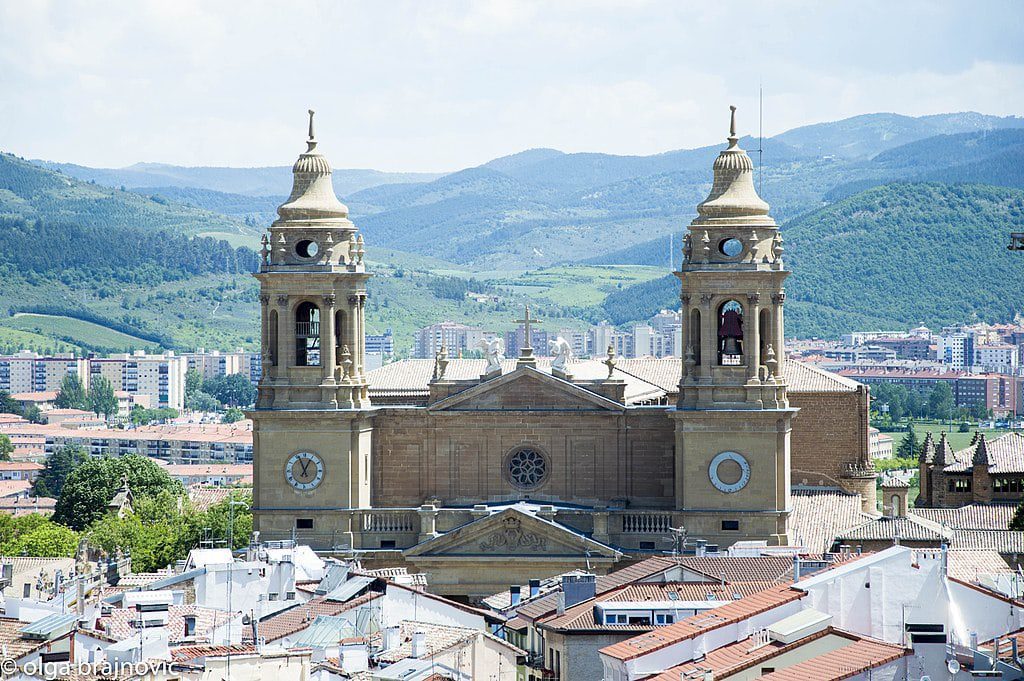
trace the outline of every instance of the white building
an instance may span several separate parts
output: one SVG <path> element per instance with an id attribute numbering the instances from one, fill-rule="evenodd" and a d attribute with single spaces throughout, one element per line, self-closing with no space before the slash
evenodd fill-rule
<path id="1" fill-rule="evenodd" d="M 89 377 L 90 384 L 95 377 L 103 376 L 111 382 L 115 390 L 121 390 L 131 395 L 150 395 L 152 407 L 182 409 L 184 405 L 185 377 L 189 364 L 185 357 L 176 355 L 172 352 L 167 352 L 161 355 L 149 355 L 139 351 L 131 354 L 116 354 L 103 359 L 88 359 Z"/>
<path id="2" fill-rule="evenodd" d="M 983 371 L 1008 374 L 1015 374 L 1019 364 L 1019 349 L 1016 345 L 1004 344 L 992 344 L 990 345 L 977 345 L 974 349 L 974 365 Z"/>
<path id="3" fill-rule="evenodd" d="M 0 357 L 0 391 L 11 393 L 32 393 L 57 391 L 66 375 L 77 375 L 83 383 L 87 383 L 87 360 L 75 358 L 71 355 L 42 356 L 32 352 L 24 351 L 13 355 Z"/>
<path id="4" fill-rule="evenodd" d="M 254 383 L 258 382 L 261 375 L 261 353 L 244 351 L 240 347 L 234 351 L 222 352 L 217 350 L 209 351 L 201 348 L 193 352 L 186 352 L 181 355 L 187 360 L 187 370 L 194 370 L 200 374 L 204 380 L 234 374 L 243 374 Z"/>
<path id="5" fill-rule="evenodd" d="M 484 332 L 481 328 L 453 322 L 447 321 L 421 328 L 416 332 L 414 342 L 414 357 L 419 358 L 432 358 L 439 352 L 442 347 L 446 348 L 449 356 L 456 357 L 461 353 L 478 350 L 477 345 L 484 337 Z"/>

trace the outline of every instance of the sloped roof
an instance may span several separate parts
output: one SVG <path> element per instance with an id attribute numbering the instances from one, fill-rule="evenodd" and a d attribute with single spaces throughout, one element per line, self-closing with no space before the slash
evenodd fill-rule
<path id="1" fill-rule="evenodd" d="M 347 602 L 330 601 L 323 597 L 314 598 L 305 603 L 270 616 L 260 621 L 258 627 L 260 636 L 269 642 L 274 641 L 299 631 L 312 624 L 316 617 L 322 615 L 334 616 L 346 611 L 357 608 L 384 595 L 379 593 L 366 593 Z M 251 631 L 246 631 L 244 637 L 251 638 Z"/>
<path id="2" fill-rule="evenodd" d="M 911 541 L 928 541 L 939 542 L 953 538 L 953 532 L 933 522 L 910 513 L 905 516 L 893 517 L 883 516 L 870 520 L 858 526 L 846 530 L 837 535 L 837 540 L 845 542 L 854 541 L 880 541 L 897 539 Z"/>
<path id="3" fill-rule="evenodd" d="M 912 650 L 898 645 L 867 639 L 861 639 L 850 645 L 832 651 L 778 671 L 759 677 L 767 681 L 806 681 L 811 678 L 817 681 L 836 681 L 853 677 L 864 671 L 884 665 L 911 654 Z"/>
<path id="4" fill-rule="evenodd" d="M 773 609 L 802 598 L 807 593 L 785 586 L 780 586 L 767 589 L 730 603 L 714 610 L 689 617 L 670 625 L 656 628 L 648 632 L 600 649 L 600 653 L 619 660 L 628 660 L 697 636 L 708 631 L 747 619 L 753 616 Z"/>
<path id="5" fill-rule="evenodd" d="M 953 536 L 951 547 L 957 549 L 987 549 L 996 551 L 1001 554 L 1024 554 L 1024 532 L 1019 531 L 1001 530 L 957 530 Z"/>
<path id="6" fill-rule="evenodd" d="M 989 474 L 1024 474 L 1024 433 L 1014 431 L 1001 436 L 993 440 L 985 440 L 985 446 L 987 453 Z M 946 472 L 968 472 L 972 470 L 974 455 L 980 444 L 976 443 L 954 453 L 955 462 L 950 462 L 942 469 Z"/>
<path id="7" fill-rule="evenodd" d="M 1016 504 L 1003 503 L 983 504 L 976 503 L 956 508 L 929 508 L 915 507 L 912 513 L 941 525 L 944 524 L 954 529 L 997 530 L 1003 530 L 1007 529 L 1015 511 Z"/>
<path id="8" fill-rule="evenodd" d="M 791 497 L 792 511 L 790 517 L 790 526 L 794 544 L 801 545 L 814 552 L 827 552 L 831 547 L 836 537 L 849 529 L 869 521 L 875 517 L 861 511 L 861 496 L 832 488 L 798 487 L 792 490 Z"/>
<path id="9" fill-rule="evenodd" d="M 188 605 L 172 605 L 168 607 L 165 628 L 171 632 L 171 641 L 176 640 L 176 636 L 184 636 L 186 616 L 196 616 L 195 637 L 201 638 L 217 626 L 226 625 L 230 620 L 242 616 L 211 608 L 190 604 Z M 139 619 L 139 613 L 133 608 L 118 608 L 99 618 L 100 627 L 106 634 L 121 641 L 135 635 L 140 630 L 132 624 Z"/>
<path id="10" fill-rule="evenodd" d="M 1012 573 L 1013 571 L 996 550 L 986 549 L 953 549 L 947 552 L 949 575 L 962 581 L 973 582 L 977 581 L 981 575 L 1004 574 Z"/>

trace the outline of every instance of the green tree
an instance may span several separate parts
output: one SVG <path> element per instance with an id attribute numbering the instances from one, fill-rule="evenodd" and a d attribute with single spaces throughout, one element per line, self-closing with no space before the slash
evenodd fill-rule
<path id="1" fill-rule="evenodd" d="M 79 531 L 106 514 L 108 504 L 120 487 L 122 478 L 126 476 L 133 496 L 140 499 L 167 490 L 176 495 L 184 494 L 184 490 L 179 482 L 171 478 L 163 468 L 149 459 L 137 454 L 132 454 L 122 457 L 106 457 L 87 460 L 74 469 L 67 477 L 57 502 L 53 520 Z"/>
<path id="2" fill-rule="evenodd" d="M 241 374 L 233 374 L 225 376 L 220 376 L 204 381 L 202 387 L 203 391 L 212 395 L 221 403 L 232 406 L 248 406 L 254 403 L 256 396 L 256 389 L 248 378 Z"/>
<path id="3" fill-rule="evenodd" d="M 32 423 L 43 423 L 43 416 L 39 407 L 36 404 L 30 403 L 24 408 L 22 415 L 24 418 Z"/>
<path id="4" fill-rule="evenodd" d="M 1024 499 L 1018 505 L 1009 525 L 1009 530 L 1021 531 L 1024 530 Z"/>
<path id="5" fill-rule="evenodd" d="M 233 489 L 229 494 L 228 498 L 209 507 L 202 519 L 202 527 L 210 529 L 210 534 L 213 539 L 227 539 L 230 534 L 233 538 L 232 549 L 247 547 L 253 526 L 253 520 L 251 508 L 252 502 L 252 492 L 248 489 Z M 230 502 L 234 502 L 232 524 L 232 511 Z"/>
<path id="6" fill-rule="evenodd" d="M 89 409 L 94 412 L 97 416 L 102 415 L 108 418 L 117 413 L 118 407 L 118 403 L 113 386 L 107 378 L 102 376 L 98 376 L 91 380 L 88 395 L 88 399 Z"/>
<path id="7" fill-rule="evenodd" d="M 22 409 L 20 403 L 10 397 L 9 393 L 4 391 L 0 391 L 0 413 L 21 414 Z"/>
<path id="8" fill-rule="evenodd" d="M 195 402 L 198 394 L 202 392 L 203 388 L 203 379 L 201 374 L 195 369 L 188 369 L 185 376 L 185 383 L 184 404 L 186 409 L 191 410 L 196 410 Z"/>
<path id="9" fill-rule="evenodd" d="M 929 395 L 928 402 L 928 409 L 932 417 L 941 420 L 946 420 L 951 417 L 954 407 L 954 400 L 952 390 L 949 384 L 945 382 L 940 382 L 934 387 Z"/>
<path id="10" fill-rule="evenodd" d="M 22 534 L 0 548 L 4 555 L 24 555 L 36 557 L 71 557 L 75 555 L 79 540 L 79 535 L 74 531 L 56 523 L 47 521 L 29 532 Z"/>
<path id="11" fill-rule="evenodd" d="M 915 430 L 912 424 L 908 424 L 906 434 L 899 446 L 896 453 L 897 457 L 903 459 L 912 459 L 916 461 L 918 453 L 918 442 Z"/>
<path id="12" fill-rule="evenodd" d="M 222 423 L 228 424 L 237 422 L 245 418 L 243 411 L 237 407 L 229 407 L 225 412 L 222 418 Z"/>
<path id="13" fill-rule="evenodd" d="M 77 375 L 69 374 L 63 378 L 54 403 L 56 407 L 64 409 L 86 409 L 88 402 L 86 390 Z"/>
<path id="14" fill-rule="evenodd" d="M 76 445 L 67 445 L 57 450 L 47 458 L 44 469 L 36 479 L 33 486 L 33 492 L 36 496 L 51 497 L 55 498 L 59 496 L 67 478 L 74 469 L 82 462 L 88 458 L 88 454 L 83 447 Z"/>
<path id="15" fill-rule="evenodd" d="M 98 519 L 87 531 L 90 543 L 100 547 L 109 553 L 113 553 L 118 549 L 131 551 L 133 567 L 140 571 L 152 571 L 163 568 L 186 556 L 189 550 L 197 544 L 204 526 L 203 514 L 196 512 L 184 497 L 165 488 L 152 496 L 139 497 L 133 507 L 133 512 L 122 518 L 109 514 Z"/>
<path id="16" fill-rule="evenodd" d="M 133 406 L 129 416 L 130 422 L 134 425 L 145 425 L 155 421 L 176 418 L 179 414 L 176 409 L 166 408 L 148 409 L 137 404 Z"/>
<path id="17" fill-rule="evenodd" d="M 4 434 L 0 434 L 0 461 L 10 461 L 14 450 L 14 447 L 8 435 Z"/>

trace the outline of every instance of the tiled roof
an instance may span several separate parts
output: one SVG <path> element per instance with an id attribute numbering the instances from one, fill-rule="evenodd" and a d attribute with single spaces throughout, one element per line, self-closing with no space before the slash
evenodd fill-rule
<path id="1" fill-rule="evenodd" d="M 1012 573 L 1013 571 L 997 551 L 989 549 L 952 549 L 947 554 L 949 575 L 962 581 L 975 582 L 983 575 Z"/>
<path id="2" fill-rule="evenodd" d="M 1007 529 L 1016 509 L 1016 504 L 970 504 L 956 508 L 929 508 L 915 507 L 912 513 L 941 525 L 945 524 L 954 529 L 1003 530 Z"/>
<path id="3" fill-rule="evenodd" d="M 26 461 L 0 461 L 0 471 L 36 471 L 43 470 L 45 466 L 36 462 Z"/>
<path id="4" fill-rule="evenodd" d="M 1013 431 L 990 441 L 985 441 L 988 457 L 988 473 L 995 474 L 1024 473 L 1024 433 Z M 979 445 L 977 443 L 954 453 L 955 461 L 949 463 L 942 469 L 946 472 L 969 472 L 973 467 L 974 454 Z"/>
<path id="5" fill-rule="evenodd" d="M 25 639 L 21 637 L 20 631 L 27 623 L 16 618 L 0 617 L 0 646 L 4 647 L 4 658 L 17 659 L 49 643 L 49 641 L 38 641 Z"/>
<path id="6" fill-rule="evenodd" d="M 253 464 L 171 464 L 164 468 L 170 476 L 251 476 L 253 472 Z"/>
<path id="7" fill-rule="evenodd" d="M 950 539 L 954 533 L 950 530 L 944 528 L 933 522 L 910 513 L 905 516 L 896 517 L 882 516 L 868 521 L 860 525 L 846 530 L 837 536 L 837 540 L 843 542 L 892 540 L 897 539 L 911 541 L 927 541 L 940 542 L 944 539 Z"/>
<path id="8" fill-rule="evenodd" d="M 240 615 L 197 605 L 170 605 L 166 615 L 166 628 L 170 633 L 170 641 L 176 641 L 184 637 L 185 625 L 185 616 L 195 616 L 195 638 L 200 639 L 212 629 L 225 625 L 232 619 Z M 140 630 L 133 623 L 139 620 L 141 614 L 134 608 L 118 608 L 99 618 L 100 628 L 110 636 L 119 640 L 123 640 L 136 634 Z"/>
<path id="9" fill-rule="evenodd" d="M 951 547 L 957 549 L 983 549 L 994 550 L 1001 554 L 1024 554 L 1024 532 L 1005 530 L 957 530 L 953 536 Z"/>
<path id="10" fill-rule="evenodd" d="M 628 660 L 697 636 L 705 632 L 744 620 L 802 598 L 807 593 L 785 586 L 780 586 L 767 589 L 730 603 L 709 612 L 701 613 L 601 649 L 600 653 L 616 659 Z"/>
<path id="11" fill-rule="evenodd" d="M 817 681 L 838 681 L 856 676 L 863 672 L 897 660 L 913 652 L 900 646 L 879 641 L 864 639 L 778 671 L 759 677 L 766 681 L 806 681 L 811 678 Z"/>
<path id="12" fill-rule="evenodd" d="M 20 494 L 26 492 L 32 487 L 32 483 L 26 480 L 2 480 L 0 483 L 0 497 L 7 497 Z"/>
<path id="13" fill-rule="evenodd" d="M 20 496 L 10 497 L 0 498 L 0 512 L 18 517 L 35 513 L 46 514 L 50 514 L 54 512 L 57 501 L 57 499 L 48 497 Z"/>
<path id="14" fill-rule="evenodd" d="M 206 510 L 211 506 L 226 500 L 232 493 L 241 494 L 240 487 L 205 486 L 201 484 L 194 484 L 188 488 L 189 499 L 197 510 Z"/>
<path id="15" fill-rule="evenodd" d="M 206 645 L 184 646 L 177 647 L 170 650 L 172 662 L 186 662 L 207 657 L 222 657 L 232 655 L 240 655 L 255 654 L 257 651 L 255 646 L 251 644 L 237 644 L 233 645 Z"/>
<path id="16" fill-rule="evenodd" d="M 735 582 L 724 585 L 720 582 L 672 582 L 668 583 L 635 583 L 624 586 L 595 599 L 588 600 L 570 607 L 561 615 L 550 615 L 538 621 L 540 627 L 548 629 L 584 631 L 602 630 L 624 632 L 642 632 L 651 630 L 653 625 L 610 625 L 596 622 L 594 605 L 599 603 L 661 601 L 698 601 L 713 600 L 719 602 L 730 602 L 736 594 L 747 596 L 775 585 L 774 582 Z"/>
<path id="17" fill-rule="evenodd" d="M 399 633 L 399 645 L 393 648 L 381 651 L 377 656 L 383 663 L 394 663 L 412 656 L 411 643 L 413 633 L 418 632 L 425 634 L 425 642 L 427 650 L 425 657 L 431 657 L 460 643 L 480 636 L 484 636 L 511 650 L 517 655 L 525 655 L 525 652 L 505 641 L 481 629 L 412 621 L 401 621 Z M 375 640 L 381 641 L 380 632 L 374 635 Z"/>
<path id="18" fill-rule="evenodd" d="M 825 552 L 830 549 L 836 537 L 847 530 L 870 520 L 874 517 L 861 511 L 861 496 L 830 488 L 793 488 L 791 495 L 792 511 L 790 517 L 790 526 L 793 544 L 801 545 L 814 552 Z"/>
<path id="19" fill-rule="evenodd" d="M 596 594 L 602 594 L 620 586 L 639 580 L 664 571 L 675 566 L 676 562 L 667 558 L 653 557 L 605 575 L 597 577 Z M 528 620 L 533 620 L 556 611 L 558 600 L 557 594 L 558 588 L 539 598 L 523 602 L 516 610 L 518 616 Z"/>
<path id="20" fill-rule="evenodd" d="M 806 644 L 832 634 L 858 640 L 854 635 L 828 628 L 789 644 L 771 641 L 764 645 L 754 645 L 751 637 L 718 648 L 710 652 L 700 661 L 688 661 L 673 667 L 659 674 L 647 678 L 643 681 L 676 681 L 691 678 L 695 681 L 702 680 L 704 672 L 711 671 L 714 678 L 723 678 L 754 666 L 762 662 L 800 647 Z"/>
<path id="21" fill-rule="evenodd" d="M 635 403 L 677 393 L 682 370 L 680 357 L 619 359 L 613 376 L 626 382 L 626 403 Z M 434 366 L 434 359 L 407 359 L 385 365 L 367 373 L 371 397 L 409 398 L 410 403 L 420 403 L 427 397 Z M 789 391 L 795 393 L 832 392 L 853 392 L 861 385 L 855 381 L 794 360 L 786 360 L 784 369 Z M 444 378 L 454 381 L 470 381 L 479 379 L 487 364 L 486 359 L 450 359 Z M 607 367 L 598 360 L 572 360 L 567 367 L 575 380 L 584 381 L 602 379 L 607 376 Z M 537 357 L 537 369 L 546 372 L 550 371 L 551 358 Z M 515 359 L 509 358 L 502 362 L 503 374 L 515 370 Z"/>
<path id="22" fill-rule="evenodd" d="M 260 621 L 258 627 L 260 636 L 269 642 L 274 641 L 299 631 L 308 626 L 320 615 L 326 615 L 333 616 L 361 606 L 383 595 L 379 593 L 367 593 L 346 602 L 329 601 L 323 597 L 314 598 L 303 604 L 275 614 Z M 244 634 L 245 638 L 251 637 L 251 630 Z"/>
<path id="23" fill-rule="evenodd" d="M 685 556 L 679 559 L 679 564 L 702 573 L 714 579 L 723 579 L 729 582 L 756 582 L 777 583 L 792 568 L 793 558 L 788 556 L 753 556 L 749 557 L 733 556 L 711 556 L 697 557 Z"/>

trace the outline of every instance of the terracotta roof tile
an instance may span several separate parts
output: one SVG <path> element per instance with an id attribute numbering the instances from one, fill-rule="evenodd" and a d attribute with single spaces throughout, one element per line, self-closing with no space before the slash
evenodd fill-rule
<path id="1" fill-rule="evenodd" d="M 984 442 L 988 461 L 988 473 L 993 474 L 1024 473 L 1024 433 L 1016 432 L 1010 432 L 993 440 Z M 967 472 L 972 470 L 974 455 L 980 444 L 977 443 L 954 453 L 955 461 L 947 464 L 943 470 L 947 472 Z"/>
<path id="2" fill-rule="evenodd" d="M 836 539 L 844 543 L 860 541 L 885 541 L 897 539 L 911 541 L 922 541 L 939 542 L 953 538 L 953 531 L 909 512 L 906 516 L 895 517 L 883 516 L 871 520 L 840 533 Z"/>
<path id="3" fill-rule="evenodd" d="M 759 677 L 766 681 L 806 681 L 811 678 L 817 681 L 837 681 L 857 676 L 866 670 L 876 668 L 910 654 L 911 650 L 892 644 L 867 639 L 857 641 L 851 645 L 837 649 L 784 669 Z"/>
<path id="4" fill-rule="evenodd" d="M 170 650 L 172 662 L 185 662 L 207 657 L 221 657 L 231 655 L 238 655 L 255 654 L 257 651 L 255 646 L 251 644 L 237 644 L 233 645 L 212 645 L 180 646 Z"/>
<path id="5" fill-rule="evenodd" d="M 1014 572 L 1000 555 L 998 551 L 989 549 L 953 549 L 948 552 L 948 569 L 949 575 L 956 579 L 969 582 L 976 582 L 981 575 L 1002 574 L 1010 574 Z"/>
<path id="6" fill-rule="evenodd" d="M 320 615 L 334 616 L 346 611 L 359 607 L 383 595 L 379 593 L 366 593 L 346 602 L 330 601 L 323 597 L 314 598 L 305 603 L 273 615 L 260 621 L 258 627 L 260 636 L 268 642 L 274 641 L 299 631 L 310 625 Z M 251 638 L 251 631 L 247 631 L 243 636 Z"/>
<path id="7" fill-rule="evenodd" d="M 791 496 L 792 512 L 790 518 L 790 526 L 794 544 L 801 545 L 814 552 L 826 552 L 831 548 L 836 536 L 849 529 L 864 523 L 874 517 L 861 511 L 861 500 L 859 495 L 850 494 L 837 489 L 823 488 L 798 488 L 792 490 Z"/>
<path id="8" fill-rule="evenodd" d="M 802 598 L 807 593 L 784 586 L 778 586 L 761 591 L 711 611 L 692 616 L 670 625 L 659 627 L 649 632 L 603 648 L 600 652 L 610 657 L 622 660 L 628 660 L 697 636 L 702 633 L 744 620 L 760 613 L 765 612 Z"/>
<path id="9" fill-rule="evenodd" d="M 912 513 L 916 515 L 941 525 L 945 524 L 954 529 L 993 530 L 1003 530 L 1007 529 L 1015 511 L 1016 504 L 971 504 L 957 508 L 929 508 L 915 507 Z"/>

